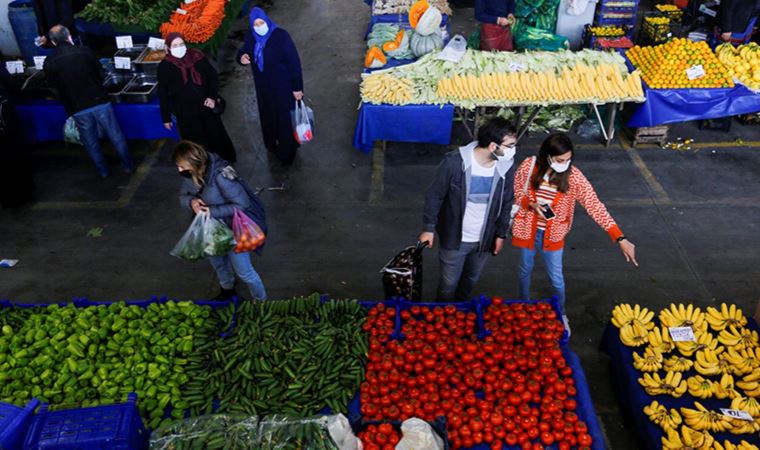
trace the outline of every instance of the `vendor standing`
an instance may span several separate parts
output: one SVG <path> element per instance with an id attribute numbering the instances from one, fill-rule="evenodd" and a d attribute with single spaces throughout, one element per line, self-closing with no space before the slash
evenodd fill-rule
<path id="1" fill-rule="evenodd" d="M 481 50 L 510 51 L 514 51 L 511 29 L 515 22 L 515 0 L 476 0 L 475 5 L 475 19 L 481 22 L 480 37 L 480 46 Z"/>
<path id="2" fill-rule="evenodd" d="M 719 23 L 721 34 L 721 39 L 726 42 L 732 41 L 732 34 L 740 35 L 751 34 L 746 32 L 755 25 L 760 14 L 760 0 L 723 0 L 721 4 Z"/>

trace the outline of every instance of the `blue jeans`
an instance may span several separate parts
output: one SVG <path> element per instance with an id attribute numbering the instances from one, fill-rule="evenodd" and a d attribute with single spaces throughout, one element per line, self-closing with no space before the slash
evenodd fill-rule
<path id="1" fill-rule="evenodd" d="M 519 286 L 521 299 L 530 299 L 530 293 L 531 277 L 534 266 L 536 252 L 542 255 L 548 276 L 552 285 L 555 295 L 559 298 L 561 310 L 564 315 L 565 297 L 565 289 L 563 273 L 563 249 L 555 251 L 546 251 L 543 249 L 544 239 L 544 230 L 536 230 L 536 238 L 533 250 L 525 248 L 521 248 L 521 257 L 519 269 Z"/>
<path id="2" fill-rule="evenodd" d="M 474 287 L 481 274 L 488 257 L 489 252 L 478 252 L 479 243 L 469 243 L 461 242 L 458 250 L 439 249 L 439 258 L 441 271 L 437 297 L 437 301 L 463 301 L 470 300 Z"/>
<path id="3" fill-rule="evenodd" d="M 109 172 L 108 166 L 102 151 L 100 143 L 100 130 L 104 131 L 114 146 L 121 160 L 122 168 L 126 171 L 130 172 L 134 170 L 134 165 L 130 156 L 126 140 L 116 119 L 114 111 L 110 103 L 106 103 L 75 113 L 73 117 L 78 129 L 81 141 L 102 176 L 107 176 Z"/>
<path id="4" fill-rule="evenodd" d="M 267 296 L 263 283 L 260 277 L 253 267 L 249 252 L 239 253 L 235 253 L 234 251 L 224 256 L 209 257 L 209 261 L 217 273 L 221 287 L 224 289 L 233 289 L 235 281 L 235 274 L 247 285 L 254 300 L 265 300 Z"/>

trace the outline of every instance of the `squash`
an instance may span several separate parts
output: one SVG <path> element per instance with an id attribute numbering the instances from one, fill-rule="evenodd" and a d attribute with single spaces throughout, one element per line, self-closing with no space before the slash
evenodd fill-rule
<path id="1" fill-rule="evenodd" d="M 439 31 L 442 20 L 442 15 L 439 9 L 431 6 L 426 10 L 417 23 L 414 30 L 421 35 L 426 36 L 432 34 L 438 29 Z"/>
<path id="2" fill-rule="evenodd" d="M 385 56 L 382 51 L 376 46 L 372 46 L 367 52 L 365 58 L 365 67 L 374 69 L 376 68 L 383 67 L 387 61 Z"/>
<path id="3" fill-rule="evenodd" d="M 430 6 L 427 0 L 419 0 L 413 4 L 409 11 L 409 22 L 413 29 L 415 28 L 420 19 L 425 12 Z"/>
<path id="4" fill-rule="evenodd" d="M 388 53 L 398 49 L 399 47 L 399 43 L 395 41 L 388 41 L 383 44 L 382 47 L 383 52 Z"/>
<path id="5" fill-rule="evenodd" d="M 398 34 L 395 42 L 398 44 L 398 48 L 394 50 L 388 51 L 386 53 L 389 57 L 394 58 L 408 58 L 412 55 L 409 54 L 410 40 L 409 33 L 405 33 L 402 29 Z"/>
<path id="6" fill-rule="evenodd" d="M 437 30 L 436 32 L 426 36 L 421 35 L 418 33 L 413 33 L 410 42 L 411 51 L 414 56 L 418 58 L 433 51 L 443 48 L 443 41 L 441 31 Z"/>

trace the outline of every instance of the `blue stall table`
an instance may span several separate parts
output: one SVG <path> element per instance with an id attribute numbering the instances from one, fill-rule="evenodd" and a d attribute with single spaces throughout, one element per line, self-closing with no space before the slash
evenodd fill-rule
<path id="1" fill-rule="evenodd" d="M 364 152 L 371 152 L 375 141 L 389 141 L 449 145 L 451 138 L 451 133 L 454 115 L 454 105 L 405 105 L 401 106 L 389 105 L 376 105 L 368 103 L 362 103 L 360 109 L 353 142 L 354 147 Z"/>
<path id="2" fill-rule="evenodd" d="M 663 430 L 657 425 L 650 421 L 644 413 L 643 408 L 655 400 L 669 409 L 684 407 L 695 409 L 694 402 L 698 401 L 707 408 L 716 411 L 720 408 L 730 408 L 730 399 L 725 400 L 709 399 L 696 399 L 688 393 L 679 398 L 674 398 L 668 395 L 649 396 L 637 380 L 643 375 L 633 367 L 633 354 L 634 350 L 641 353 L 645 347 L 635 349 L 626 346 L 621 342 L 618 329 L 610 323 L 604 333 L 601 344 L 601 349 L 609 355 L 611 370 L 614 382 L 616 383 L 622 409 L 633 421 L 628 428 L 636 430 L 643 448 L 653 450 L 662 448 L 661 438 L 665 435 Z M 726 439 L 736 444 L 742 440 L 760 446 L 760 437 L 757 433 L 740 435 L 733 435 L 729 433 L 710 433 L 722 444 Z M 683 380 L 698 373 L 692 370 L 683 374 Z M 748 327 L 757 331 L 757 326 L 751 318 Z M 716 376 L 707 378 L 717 380 Z M 740 381 L 740 376 L 734 378 Z M 661 376 L 665 371 L 660 371 Z M 671 355 L 667 353 L 666 358 Z"/>
<path id="3" fill-rule="evenodd" d="M 61 103 L 54 100 L 34 100 L 18 103 L 16 108 L 22 124 L 24 134 L 30 142 L 62 141 L 64 125 L 68 117 Z M 117 119 L 126 138 L 131 139 L 148 139 L 179 138 L 175 127 L 171 130 L 166 130 L 161 117 L 159 104 L 157 98 L 150 103 L 122 103 L 113 105 Z"/>

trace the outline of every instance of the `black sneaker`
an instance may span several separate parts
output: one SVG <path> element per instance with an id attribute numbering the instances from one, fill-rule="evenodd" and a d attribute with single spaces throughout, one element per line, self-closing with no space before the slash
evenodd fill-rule
<path id="1" fill-rule="evenodd" d="M 232 297 L 238 296 L 234 288 L 232 289 L 227 289 L 221 288 L 220 293 L 215 297 L 210 300 L 217 301 L 227 301 L 232 299 Z"/>

